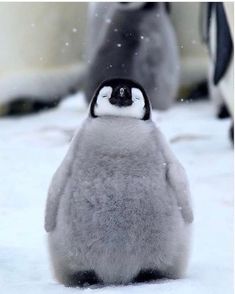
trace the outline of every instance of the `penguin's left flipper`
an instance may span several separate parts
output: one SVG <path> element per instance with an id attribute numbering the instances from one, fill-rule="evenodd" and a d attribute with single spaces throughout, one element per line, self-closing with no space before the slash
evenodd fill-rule
<path id="1" fill-rule="evenodd" d="M 187 177 L 184 168 L 177 162 L 178 163 L 172 162 L 171 162 L 167 164 L 167 168 L 166 175 L 167 182 L 173 191 L 176 196 L 177 203 L 180 211 L 185 222 L 186 223 L 192 223 L 193 221 L 193 213 L 190 201 L 190 194 Z"/>

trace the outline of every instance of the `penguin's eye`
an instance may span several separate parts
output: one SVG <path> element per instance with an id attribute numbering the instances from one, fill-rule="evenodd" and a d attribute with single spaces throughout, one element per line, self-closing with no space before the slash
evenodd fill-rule
<path id="1" fill-rule="evenodd" d="M 111 97 L 112 89 L 112 88 L 108 86 L 104 86 L 106 87 L 103 87 L 100 91 L 98 95 L 99 98 L 102 98 L 107 99 Z"/>
<path id="2" fill-rule="evenodd" d="M 142 93 L 139 89 L 135 88 L 132 88 L 132 93 L 133 101 L 144 101 L 144 98 Z"/>

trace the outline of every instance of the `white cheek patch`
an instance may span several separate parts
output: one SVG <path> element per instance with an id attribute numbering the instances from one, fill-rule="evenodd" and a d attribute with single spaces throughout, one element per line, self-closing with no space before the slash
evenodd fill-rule
<path id="1" fill-rule="evenodd" d="M 105 87 L 100 90 L 100 91 L 98 95 L 94 111 L 95 115 L 100 116 L 112 116 L 131 117 L 141 119 L 144 117 L 145 111 L 145 101 L 142 93 L 139 89 L 135 88 L 131 89 L 133 103 L 129 106 L 125 106 L 121 107 L 113 105 L 109 102 L 109 98 L 111 97 L 112 91 L 112 87 Z"/>
<path id="2" fill-rule="evenodd" d="M 136 88 L 132 88 L 131 90 L 132 94 L 132 100 L 136 103 L 137 103 L 143 107 L 145 106 L 145 101 L 142 93 L 140 89 Z"/>
<path id="3" fill-rule="evenodd" d="M 102 99 L 103 98 L 108 98 L 108 100 L 111 96 L 113 90 L 112 87 L 108 86 L 106 86 L 102 88 L 99 92 L 97 99 L 97 101 Z"/>

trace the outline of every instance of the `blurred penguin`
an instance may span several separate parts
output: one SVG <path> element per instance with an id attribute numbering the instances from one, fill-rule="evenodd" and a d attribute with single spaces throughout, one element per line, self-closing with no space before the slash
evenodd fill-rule
<path id="1" fill-rule="evenodd" d="M 202 21 L 201 19 L 202 26 L 202 39 L 207 46 L 209 51 L 209 57 L 210 61 L 209 68 L 208 79 L 210 95 L 216 105 L 218 118 L 224 118 L 230 116 L 234 119 L 234 99 L 233 95 L 234 83 L 234 76 L 233 69 L 234 65 L 233 48 L 233 43 L 231 30 L 232 24 L 229 25 L 229 20 L 224 7 L 225 4 L 213 2 L 214 3 L 202 3 Z M 230 131 L 230 137 L 233 142 L 233 122 Z M 230 23 L 232 19 L 230 16 Z"/>
<path id="2" fill-rule="evenodd" d="M 87 60 L 88 60 L 87 76 L 85 90 L 86 97 L 88 102 L 94 91 L 101 82 L 108 78 L 120 77 L 134 79 L 143 84 L 150 98 L 153 108 L 161 110 L 166 110 L 172 105 L 176 98 L 179 84 L 179 58 L 176 39 L 174 31 L 168 15 L 168 6 L 164 3 L 149 2 L 131 3 L 123 3 L 91 3 L 89 11 Z"/>

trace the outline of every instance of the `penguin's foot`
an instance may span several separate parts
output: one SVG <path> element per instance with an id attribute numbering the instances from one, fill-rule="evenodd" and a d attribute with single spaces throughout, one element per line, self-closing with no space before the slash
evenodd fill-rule
<path id="1" fill-rule="evenodd" d="M 135 278 L 134 277 L 133 283 L 141 283 L 148 282 L 165 278 L 164 275 L 157 270 L 149 269 L 145 269 L 147 270 L 141 270 Z"/>
<path id="2" fill-rule="evenodd" d="M 184 96 L 184 92 L 183 94 L 182 92 L 183 96 L 184 100 L 188 101 L 192 101 L 207 100 L 209 97 L 208 88 L 208 84 L 207 80 L 204 80 L 195 85 L 195 87 L 189 89 L 185 88 L 186 92 L 187 91 Z M 181 103 L 181 101 L 183 100 L 179 99 Z M 183 97 L 180 95 L 181 97 L 179 98 Z M 182 90 L 184 90 L 183 88 Z"/>
<path id="3" fill-rule="evenodd" d="M 89 287 L 89 286 L 102 283 L 98 278 L 94 271 L 81 271 L 69 275 L 66 277 L 66 281 L 65 286 L 70 287 Z"/>
<path id="4" fill-rule="evenodd" d="M 224 103 L 222 104 L 221 104 L 218 110 L 217 114 L 217 118 L 222 119 L 230 117 L 230 114 L 226 105 Z"/>

